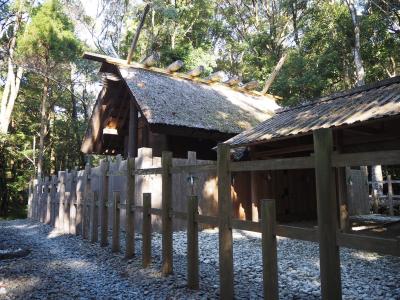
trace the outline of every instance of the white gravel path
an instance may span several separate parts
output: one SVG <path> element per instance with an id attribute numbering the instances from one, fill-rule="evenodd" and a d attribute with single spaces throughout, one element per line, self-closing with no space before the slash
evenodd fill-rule
<path id="1" fill-rule="evenodd" d="M 218 233 L 214 230 L 207 230 L 199 233 L 201 282 L 200 291 L 192 291 L 185 288 L 186 266 L 186 234 L 182 232 L 174 233 L 174 275 L 164 278 L 160 274 L 161 235 L 153 234 L 153 262 L 150 268 L 142 269 L 140 258 L 141 236 L 136 236 L 137 259 L 124 260 L 122 250 L 120 254 L 112 254 L 109 247 L 103 248 L 77 237 L 64 235 L 49 226 L 27 220 L 0 221 L 0 249 L 10 247 L 30 248 L 31 252 L 27 257 L 5 260 L 0 260 L 0 299 L 213 299 L 218 298 Z M 343 299 L 400 299 L 400 258 L 346 249 L 341 249 Z M 278 244 L 280 299 L 320 299 L 320 292 L 318 249 L 317 244 L 313 243 L 280 238 Z M 262 297 L 262 277 L 260 236 L 255 233 L 234 230 L 235 294 L 237 299 L 256 299 Z"/>

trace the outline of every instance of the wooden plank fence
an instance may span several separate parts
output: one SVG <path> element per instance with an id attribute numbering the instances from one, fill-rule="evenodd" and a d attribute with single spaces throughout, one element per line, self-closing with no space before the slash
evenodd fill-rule
<path id="1" fill-rule="evenodd" d="M 84 178 L 83 193 L 79 192 L 71 198 L 70 206 L 65 200 L 65 181 L 67 172 L 60 172 L 58 178 L 53 176 L 51 180 L 33 180 L 30 185 L 29 206 L 28 216 L 35 220 L 48 220 L 50 224 L 67 233 L 73 233 L 66 228 L 75 228 L 74 233 L 92 241 L 97 242 L 98 217 L 103 216 L 100 220 L 100 246 L 108 245 L 107 226 L 107 210 L 111 209 L 112 217 L 112 240 L 111 251 L 116 252 L 120 251 L 120 209 L 126 209 L 128 223 L 125 237 L 132 240 L 127 245 L 125 256 L 130 258 L 134 253 L 134 240 L 135 228 L 132 224 L 132 213 L 142 214 L 142 266 L 147 268 L 151 262 L 151 215 L 162 216 L 162 262 L 161 271 L 166 276 L 173 272 L 172 223 L 178 220 L 184 220 L 187 225 L 187 284 L 189 288 L 199 289 L 199 265 L 198 236 L 199 224 L 206 224 L 219 227 L 219 250 L 220 296 L 223 300 L 234 298 L 233 245 L 232 229 L 248 230 L 262 233 L 263 273 L 264 299 L 278 299 L 277 245 L 276 236 L 310 241 L 320 243 L 321 293 L 323 299 L 341 299 L 339 247 L 344 247 L 367 250 L 400 257 L 400 238 L 380 238 L 340 232 L 337 222 L 338 210 L 335 194 L 333 168 L 365 164 L 370 161 L 374 164 L 400 163 L 400 151 L 391 151 L 375 153 L 351 154 L 337 154 L 332 152 L 331 133 L 327 128 L 314 133 L 315 145 L 315 157 L 275 159 L 253 162 L 231 162 L 228 145 L 218 145 L 218 162 L 205 165 L 196 165 L 174 166 L 172 162 L 172 153 L 163 152 L 161 167 L 142 169 L 134 169 L 133 164 L 128 161 L 128 167 L 124 173 L 118 169 L 114 174 L 108 170 L 108 161 L 102 161 L 100 170 L 95 176 L 88 164 L 83 172 L 76 175 Z M 319 224 L 318 228 L 303 228 L 276 224 L 275 201 L 270 199 L 262 200 L 261 221 L 257 222 L 233 219 L 230 189 L 231 172 L 286 169 L 288 168 L 315 168 L 317 177 L 318 212 Z M 175 211 L 172 205 L 172 174 L 207 172 L 218 172 L 218 215 L 201 215 L 198 210 L 198 195 L 191 195 L 188 199 L 187 211 Z M 129 177 L 128 184 L 132 184 L 138 176 L 162 174 L 162 209 L 152 207 L 152 193 L 143 193 L 141 201 L 143 205 L 137 205 L 139 199 L 130 198 L 135 187 L 128 186 L 128 201 L 122 204 L 120 192 L 113 192 L 113 199 L 108 199 L 108 190 L 109 178 L 116 174 Z M 61 226 L 61 220 L 65 220 L 66 210 L 76 208 L 76 216 L 68 220 L 74 224 L 67 227 Z M 91 191 L 91 181 L 98 175 L 101 188 L 100 195 Z M 41 200 L 46 191 L 50 196 L 50 202 Z"/>

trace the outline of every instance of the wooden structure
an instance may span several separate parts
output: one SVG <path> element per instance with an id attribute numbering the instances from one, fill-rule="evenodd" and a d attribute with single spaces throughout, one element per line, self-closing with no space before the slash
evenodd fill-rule
<path id="1" fill-rule="evenodd" d="M 90 153 L 112 155 L 120 154 L 125 157 L 131 157 L 136 156 L 138 148 L 145 147 L 152 148 L 154 156 L 161 156 L 162 151 L 172 151 L 175 157 L 185 157 L 187 151 L 196 151 L 198 159 L 216 159 L 216 153 L 212 150 L 217 144 L 271 117 L 278 107 L 273 96 L 260 94 L 258 92 L 211 80 L 207 80 L 197 77 L 198 73 L 190 75 L 175 72 L 182 66 L 182 62 L 175 62 L 166 69 L 162 69 L 135 63 L 127 64 L 126 61 L 92 53 L 85 53 L 84 58 L 95 61 L 101 62 L 100 71 L 103 77 L 103 88 L 99 95 L 92 114 L 81 149 L 85 153 Z"/>

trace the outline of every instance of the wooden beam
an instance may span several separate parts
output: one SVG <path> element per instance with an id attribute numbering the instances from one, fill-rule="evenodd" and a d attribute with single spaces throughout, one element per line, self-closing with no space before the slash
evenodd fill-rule
<path id="1" fill-rule="evenodd" d="M 129 99 L 130 106 L 129 111 L 129 123 L 128 144 L 128 157 L 136 157 L 137 155 L 138 141 L 138 110 L 135 103 L 133 99 Z"/>
<path id="2" fill-rule="evenodd" d="M 362 152 L 355 153 L 337 154 L 333 154 L 332 159 L 332 165 L 336 167 L 357 166 L 385 165 L 396 165 L 400 164 L 400 150 L 390 150 L 388 151 Z"/>
<path id="3" fill-rule="evenodd" d="M 130 64 L 132 59 L 133 54 L 136 48 L 137 42 L 140 35 L 140 33 L 144 24 L 146 16 L 147 15 L 150 8 L 150 4 L 149 3 L 145 5 L 144 11 L 139 24 L 138 26 L 133 40 L 127 57 L 127 64 Z"/>
<path id="4" fill-rule="evenodd" d="M 125 227 L 126 235 L 126 245 L 125 258 L 129 259 L 133 257 L 135 253 L 135 213 L 132 208 L 135 204 L 135 175 L 132 174 L 135 168 L 135 157 L 128 157 L 127 162 L 127 176 L 126 178 L 127 182 L 126 191 L 126 210 L 125 208 L 126 216 L 126 223 Z"/>
<path id="5" fill-rule="evenodd" d="M 218 161 L 217 164 L 218 186 L 218 206 L 219 228 L 219 264 L 220 286 L 220 299 L 234 299 L 234 283 L 233 258 L 232 214 L 231 187 L 230 158 L 230 149 L 228 144 L 219 144 L 217 152 Z"/>
<path id="6" fill-rule="evenodd" d="M 248 171 L 276 170 L 302 169 L 314 168 L 314 161 L 312 157 L 296 157 L 294 158 L 283 158 L 263 160 L 246 161 L 236 162 L 232 162 L 230 168 L 231 172 Z"/>
<path id="7" fill-rule="evenodd" d="M 337 220 L 338 213 L 335 193 L 334 174 L 332 167 L 332 160 L 333 142 L 331 129 L 319 129 L 313 132 L 315 152 L 315 170 L 316 182 L 317 202 L 318 220 L 320 260 L 321 294 L 323 299 L 342 299 L 341 284 L 340 265 L 339 248 L 336 242 Z"/>

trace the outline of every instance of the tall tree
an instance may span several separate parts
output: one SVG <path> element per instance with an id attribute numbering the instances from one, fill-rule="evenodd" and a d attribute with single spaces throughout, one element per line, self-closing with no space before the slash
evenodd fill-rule
<path id="1" fill-rule="evenodd" d="M 76 57 L 79 49 L 79 44 L 73 32 L 73 25 L 64 13 L 60 4 L 57 0 L 48 0 L 42 4 L 33 17 L 20 40 L 18 46 L 19 55 L 25 64 L 29 65 L 43 76 L 43 85 L 41 99 L 41 106 L 40 110 L 41 114 L 39 141 L 39 150 L 37 166 L 38 177 L 41 177 L 43 173 L 43 164 L 45 152 L 45 139 L 48 132 L 48 123 L 49 113 L 48 100 L 50 89 L 50 77 L 55 75 L 60 72 L 60 68 L 64 65 L 68 65 L 69 61 Z"/>

